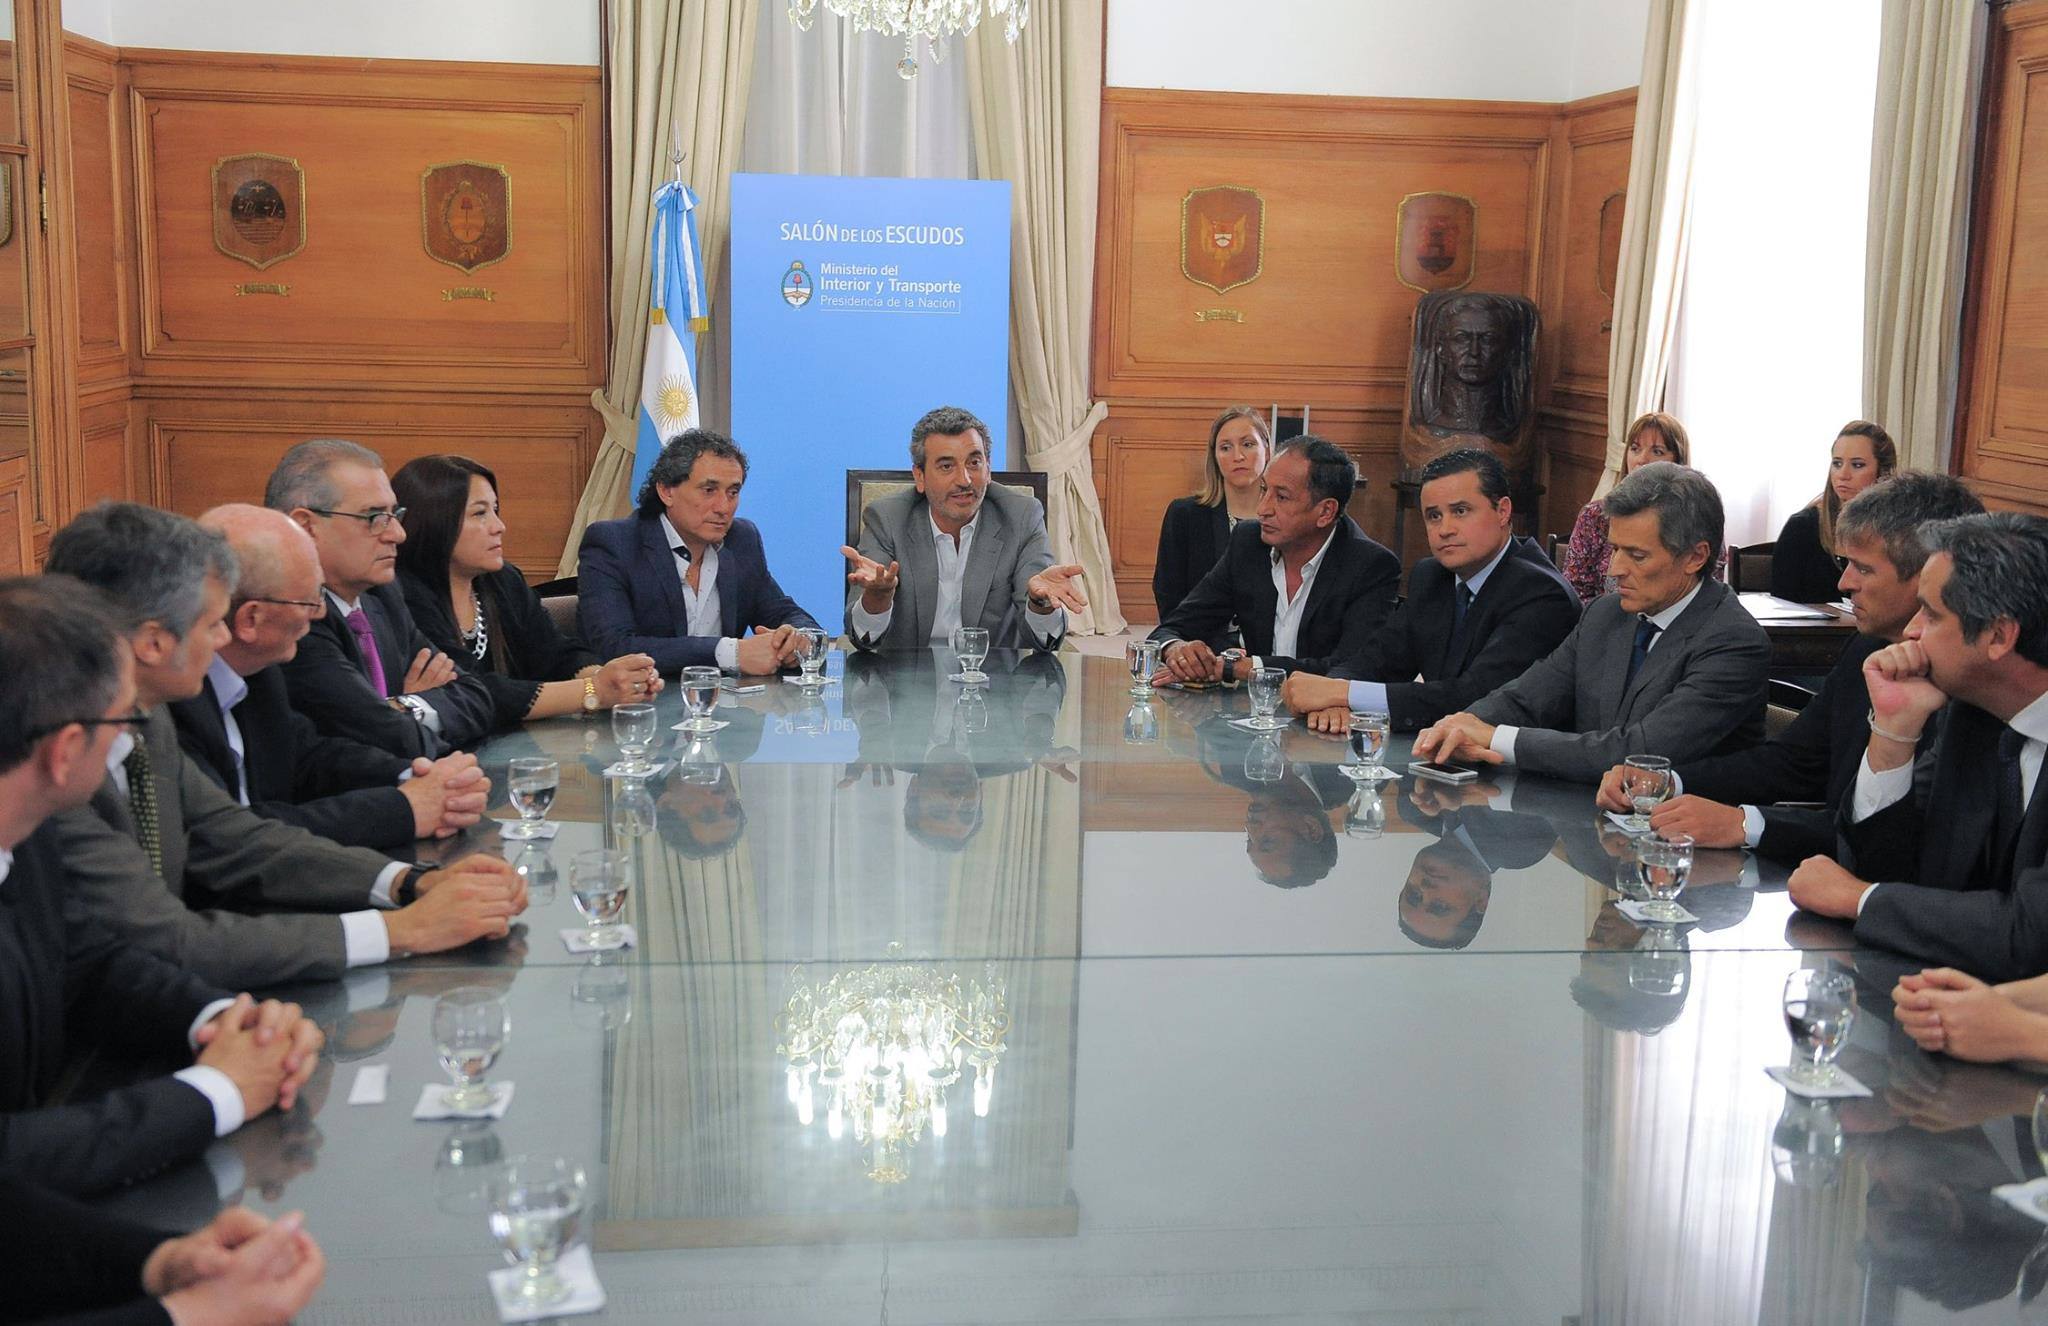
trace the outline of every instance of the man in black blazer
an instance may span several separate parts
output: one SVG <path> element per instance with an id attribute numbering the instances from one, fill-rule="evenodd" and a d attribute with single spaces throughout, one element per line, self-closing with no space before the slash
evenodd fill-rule
<path id="1" fill-rule="evenodd" d="M 1770 653 L 1769 638 L 1728 588 L 1710 577 L 1722 543 L 1723 513 L 1719 495 L 1705 475 L 1662 461 L 1636 468 L 1606 498 L 1616 593 L 1594 600 L 1563 644 L 1517 678 L 1418 734 L 1413 750 L 1420 759 L 1504 764 L 1591 784 L 1630 754 L 1652 750 L 1680 760 L 1749 747 L 1762 739 Z"/>
<path id="2" fill-rule="evenodd" d="M 293 707 L 311 719 L 320 732 L 366 742 L 407 758 L 438 756 L 478 741 L 493 729 L 496 704 L 479 680 L 465 675 L 417 629 L 395 580 L 397 547 L 405 537 L 399 508 L 378 454 L 341 439 L 316 439 L 292 447 L 279 462 L 266 485 L 265 506 L 287 514 L 312 536 L 320 562 L 328 611 L 314 622 L 284 671 Z"/>
<path id="3" fill-rule="evenodd" d="M 1506 470 L 1493 453 L 1468 447 L 1429 461 L 1422 473 L 1420 505 L 1432 555 L 1417 563 L 1410 575 L 1408 597 L 1359 654 L 1342 659 L 1327 677 L 1296 671 L 1285 682 L 1282 699 L 1315 730 L 1337 733 L 1347 729 L 1350 711 L 1387 713 L 1393 730 L 1414 731 L 1466 706 L 1518 675 L 1562 643 L 1578 620 L 1581 604 L 1540 546 L 1512 534 L 1513 513 Z"/>
<path id="4" fill-rule="evenodd" d="M 732 440 L 709 430 L 689 429 L 667 442 L 640 489 L 636 515 L 588 525 L 578 556 L 578 616 L 583 638 L 604 658 L 636 653 L 651 656 L 660 672 L 673 673 L 687 666 L 716 666 L 729 673 L 769 674 L 796 659 L 795 628 L 818 626 L 781 588 L 768 568 L 758 528 L 735 514 L 747 473 L 747 458 Z"/>
<path id="5" fill-rule="evenodd" d="M 284 513 L 235 503 L 208 511 L 198 522 L 225 537 L 241 568 L 227 618 L 229 640 L 217 653 L 199 695 L 168 704 L 186 756 L 231 796 L 263 816 L 299 826 L 344 845 L 389 849 L 407 847 L 417 838 L 448 836 L 481 820 L 490 785 L 469 753 L 412 761 L 341 735 L 326 736 L 291 706 L 281 665 L 291 660 L 313 621 L 326 614 L 317 552 L 309 536 Z"/>
<path id="6" fill-rule="evenodd" d="M 321 1033 L 291 1005 L 233 996 L 103 930 L 66 919 L 67 862 L 49 817 L 84 804 L 104 779 L 108 755 L 119 734 L 136 720 L 134 683 L 115 624 L 89 587 L 61 575 L 0 581 L 0 674 L 9 677 L 10 704 L 0 707 L 0 973 L 0 1165 L 62 1192 L 101 1192 L 195 1155 L 276 1103 L 288 1108 L 317 1062 Z M 50 1106 L 75 1050 L 192 1066 L 97 1096 Z"/>
<path id="7" fill-rule="evenodd" d="M 1341 660 L 1360 654 L 1398 599 L 1399 558 L 1366 536 L 1344 510 L 1356 486 L 1357 466 L 1339 447 L 1306 433 L 1280 447 L 1264 474 L 1258 524 L 1243 523 L 1233 532 L 1223 558 L 1149 637 L 1162 643 L 1160 679 L 1192 682 L 1243 681 L 1261 666 L 1326 673 Z M 1241 625 L 1244 648 L 1226 647 L 1232 621 Z"/>
<path id="8" fill-rule="evenodd" d="M 1918 608 L 1918 577 L 1928 553 L 1917 532 L 1922 523 L 1983 512 L 1983 504 L 1961 481 L 1947 475 L 1904 470 L 1862 492 L 1840 511 L 1836 545 L 1847 562 L 1838 586 L 1854 606 L 1859 635 L 1848 644 L 1814 698 L 1782 733 L 1750 750 L 1678 764 L 1678 796 L 1658 807 L 1650 819 L 1657 832 L 1690 834 L 1702 848 L 1748 847 L 1787 865 L 1835 850 L 1835 816 L 1856 776 L 1865 743 L 1870 702 L 1862 671 L 1864 662 L 1885 645 L 1900 640 Z M 1604 810 L 1629 811 L 1619 765 L 1603 778 L 1598 799 Z M 1931 745 L 1931 732 L 1923 734 L 1922 749 Z"/>
<path id="9" fill-rule="evenodd" d="M 2039 794 L 2043 756 L 2048 750 L 2048 519 L 2003 512 L 1939 522 L 1922 529 L 1930 554 L 1919 578 L 1919 608 L 1902 641 L 1872 654 L 1862 669 L 1870 698 L 1869 733 L 1860 768 L 1840 814 L 1841 860 L 1810 856 L 1787 884 L 1793 902 L 1820 915 L 1853 920 L 1857 941 L 2001 982 L 2048 972 L 2048 798 Z M 1916 777 L 1916 750 L 1927 724 L 1946 707 L 1931 761 Z"/>

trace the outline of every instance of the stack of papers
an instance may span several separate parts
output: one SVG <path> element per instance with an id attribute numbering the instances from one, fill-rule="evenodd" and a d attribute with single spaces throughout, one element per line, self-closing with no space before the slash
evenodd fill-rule
<path id="1" fill-rule="evenodd" d="M 1834 615 L 1823 608 L 1795 603 L 1767 593 L 1743 593 L 1738 596 L 1742 606 L 1760 621 L 1830 621 Z"/>

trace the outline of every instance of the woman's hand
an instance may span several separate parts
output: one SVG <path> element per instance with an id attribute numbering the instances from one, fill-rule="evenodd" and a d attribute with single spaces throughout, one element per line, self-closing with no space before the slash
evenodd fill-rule
<path id="1" fill-rule="evenodd" d="M 630 654 L 613 659 L 598 670 L 595 679 L 600 704 L 607 708 L 627 703 L 651 702 L 662 689 L 664 684 L 651 657 L 643 654 Z"/>

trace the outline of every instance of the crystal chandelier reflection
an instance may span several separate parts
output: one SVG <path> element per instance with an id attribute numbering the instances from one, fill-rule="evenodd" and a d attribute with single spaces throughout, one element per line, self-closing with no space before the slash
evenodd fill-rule
<path id="1" fill-rule="evenodd" d="M 972 1069 L 971 1103 L 975 1118 L 989 1115 L 995 1068 L 1003 1055 L 1009 1023 L 1004 994 L 991 962 L 981 980 L 966 981 L 930 962 L 910 963 L 897 960 L 901 945 L 889 945 L 889 962 L 839 974 L 815 989 L 800 968 L 792 976 L 792 993 L 777 1023 L 778 1053 L 787 1058 L 787 1094 L 802 1127 L 813 1125 L 823 1093 L 827 1135 L 837 1142 L 849 1131 L 865 1149 L 867 1177 L 886 1185 L 907 1178 L 906 1153 L 927 1131 L 944 1138 L 948 1129 L 948 1089 Z"/>
<path id="2" fill-rule="evenodd" d="M 1015 44 L 1029 20 L 1030 0 L 788 0 L 789 18 L 799 30 L 809 32 L 820 4 L 857 30 L 904 38 L 906 52 L 896 67 L 900 77 L 906 80 L 916 77 L 915 41 L 922 36 L 935 63 L 944 60 L 944 39 L 973 31 L 983 19 L 985 3 L 988 18 L 1003 20 L 1006 41 Z"/>

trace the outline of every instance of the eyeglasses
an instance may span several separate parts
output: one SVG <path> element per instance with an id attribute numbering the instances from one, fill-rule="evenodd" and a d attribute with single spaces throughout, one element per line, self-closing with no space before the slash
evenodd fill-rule
<path id="1" fill-rule="evenodd" d="M 265 596 L 250 596 L 246 601 L 305 608 L 315 616 L 324 616 L 327 604 L 321 600 L 303 600 Z"/>
<path id="2" fill-rule="evenodd" d="M 355 512 L 315 508 L 304 508 L 314 514 L 329 517 L 345 517 L 365 522 L 373 534 L 383 532 L 393 521 L 402 522 L 407 510 L 405 506 L 397 506 L 389 509 L 366 512 Z"/>
<path id="3" fill-rule="evenodd" d="M 74 725 L 89 727 L 108 726 L 120 726 L 132 732 L 146 723 L 149 716 L 147 712 L 138 708 L 131 713 L 113 717 L 97 717 L 73 718 L 33 728 L 23 735 L 26 741 L 35 741 Z"/>

